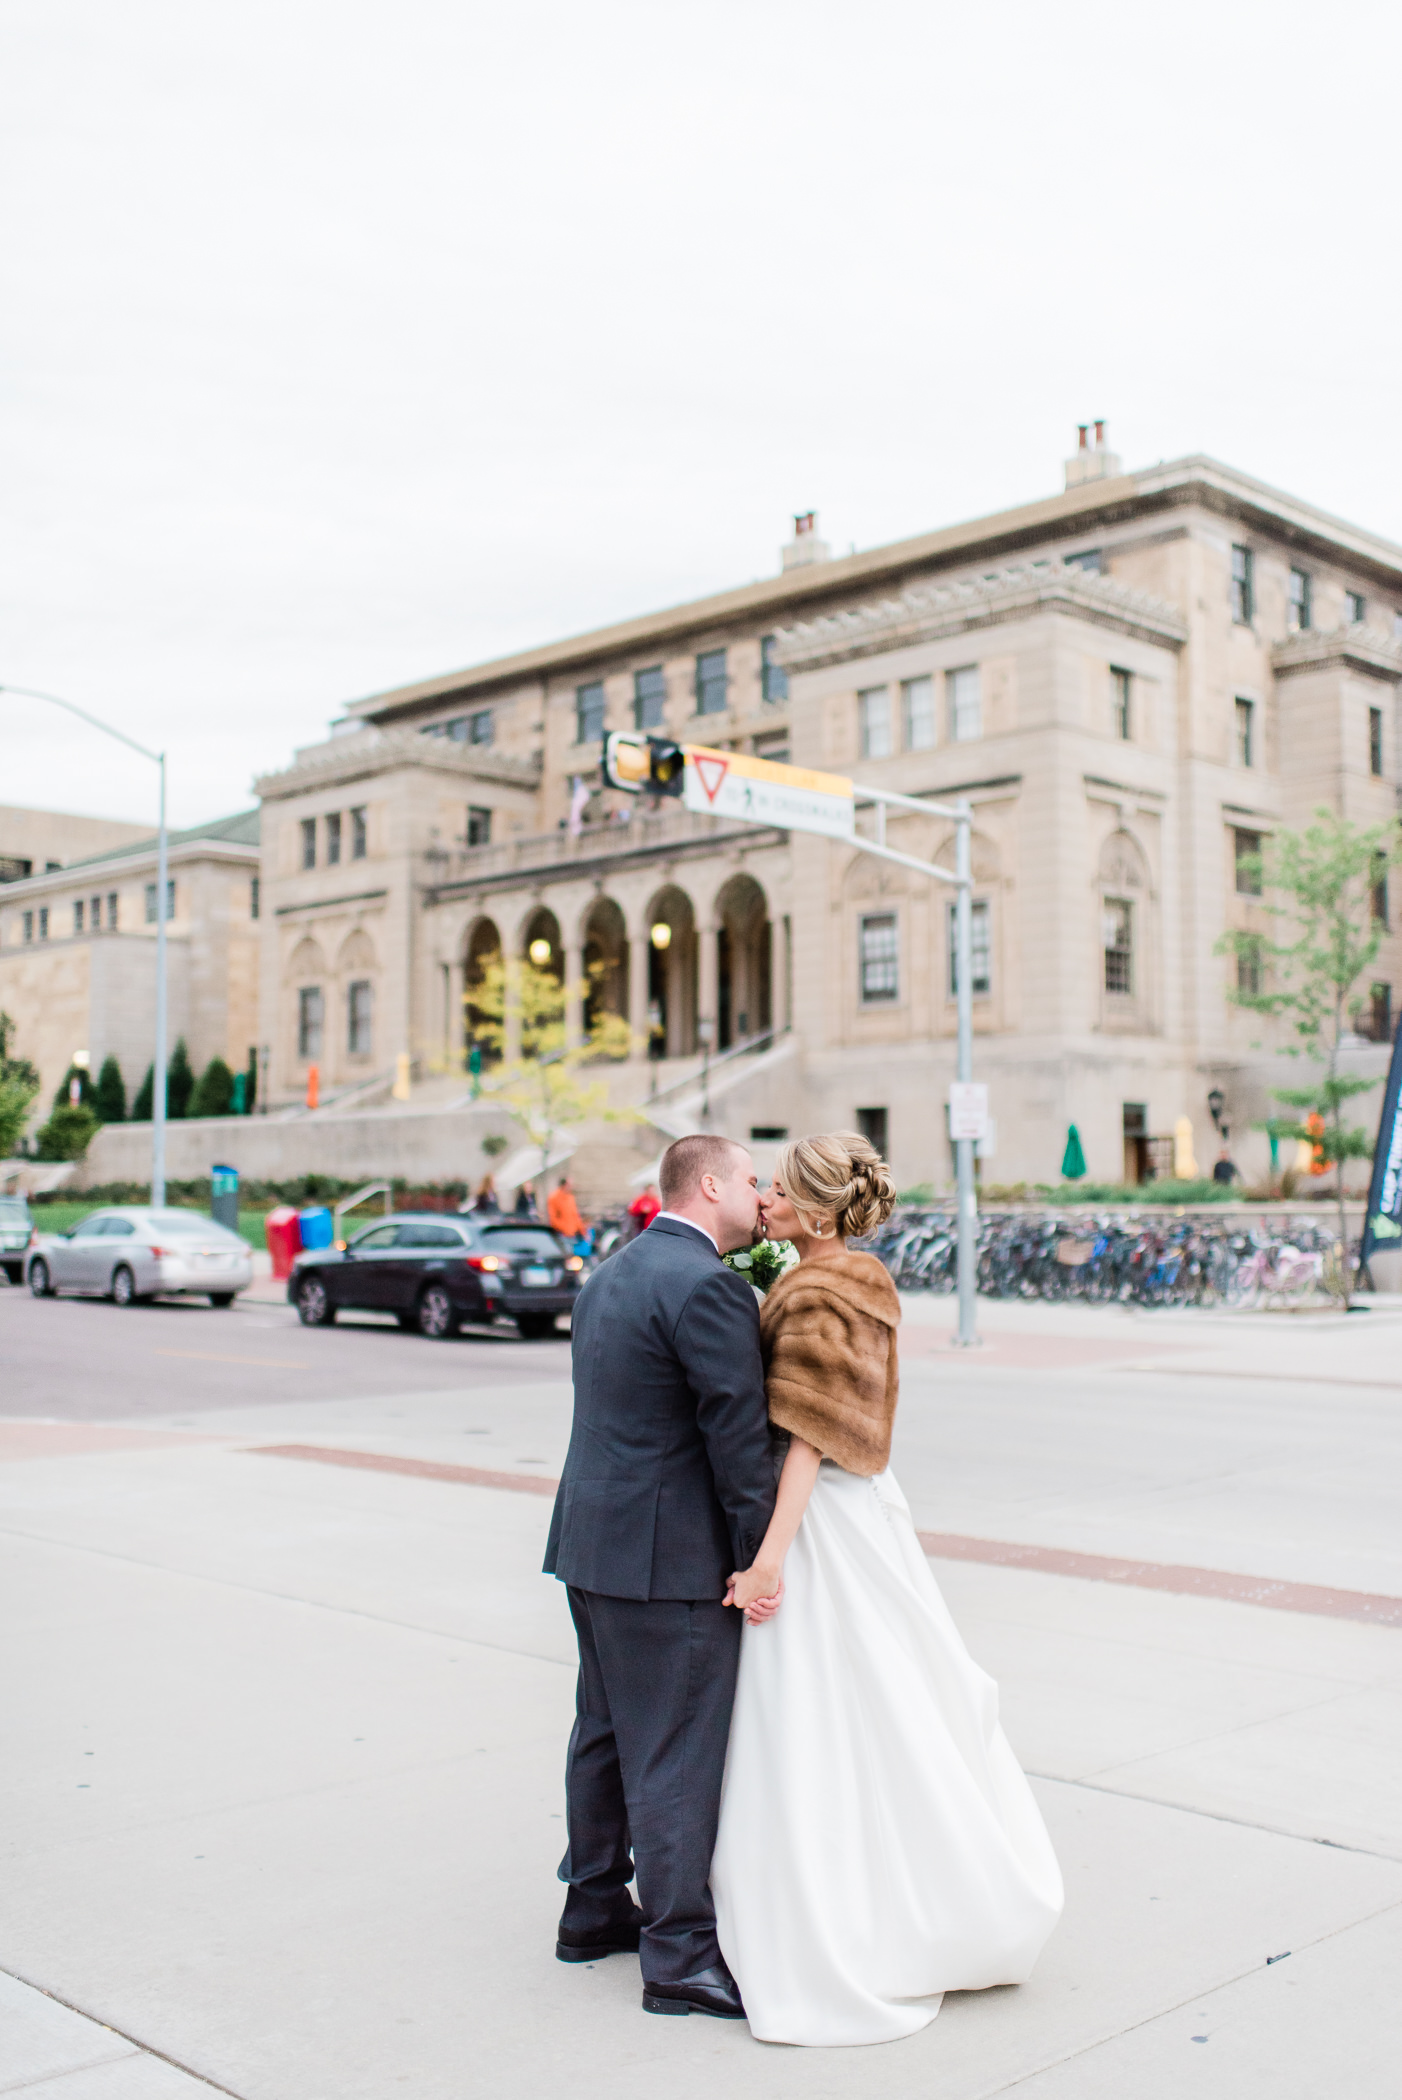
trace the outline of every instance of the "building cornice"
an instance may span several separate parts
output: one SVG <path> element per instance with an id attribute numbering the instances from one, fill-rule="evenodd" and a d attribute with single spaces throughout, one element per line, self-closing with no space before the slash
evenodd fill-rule
<path id="1" fill-rule="evenodd" d="M 1175 607 L 1104 577 L 1048 562 L 1006 568 L 986 577 L 945 584 L 913 584 L 897 597 L 850 609 L 780 631 L 776 655 L 789 668 L 807 670 L 1015 621 L 1040 612 L 1063 613 L 1133 638 L 1178 649 L 1187 641 L 1187 623 Z"/>
<path id="2" fill-rule="evenodd" d="M 305 912 L 321 912 L 347 908 L 362 903 L 386 898 L 389 892 L 387 887 L 349 892 L 340 896 L 322 897 L 276 907 L 274 914 L 276 918 L 293 917 Z"/>
<path id="3" fill-rule="evenodd" d="M 537 759 L 522 759 L 495 752 L 490 746 L 460 744 L 410 728 L 384 730 L 368 727 L 305 750 L 289 767 L 257 777 L 252 786 L 263 801 L 275 801 L 325 788 L 344 785 L 410 767 L 533 790 L 539 785 L 540 765 Z"/>
<path id="4" fill-rule="evenodd" d="M 723 823 L 711 818 L 714 830 L 682 833 L 669 826 L 663 836 L 649 841 L 620 841 L 610 850 L 560 855 L 560 834 L 543 834 L 538 838 L 507 841 L 502 848 L 478 848 L 484 864 L 481 872 L 423 886 L 421 894 L 425 908 L 488 894 L 586 879 L 594 881 L 639 867 L 709 856 L 737 847 L 745 851 L 787 844 L 789 832 L 776 828 Z M 510 858 L 491 867 L 490 861 L 500 854 Z"/>
<path id="5" fill-rule="evenodd" d="M 80 891 L 85 897 L 90 890 L 137 876 L 154 874 L 158 863 L 157 841 L 153 838 L 148 847 L 118 849 L 111 858 L 87 860 L 0 884 L 0 908 L 59 892 Z M 225 861 L 257 872 L 260 862 L 260 845 L 206 838 L 169 843 L 167 857 L 169 871 L 201 861 Z"/>
<path id="6" fill-rule="evenodd" d="M 1348 568 L 1402 597 L 1402 548 L 1206 456 L 1195 455 L 1133 473 L 1085 483 L 1051 497 L 859 553 L 805 567 L 355 701 L 346 710 L 351 718 L 385 722 L 426 716 L 453 700 L 532 685 L 542 688 L 555 675 L 586 672 L 621 656 L 701 637 L 742 620 L 768 618 L 785 627 L 863 589 L 891 586 L 913 571 L 956 567 L 974 561 L 1010 561 L 1042 544 L 1079 539 L 1092 542 L 1110 528 L 1194 506 L 1266 534 L 1316 559 Z"/>
<path id="7" fill-rule="evenodd" d="M 1360 623 L 1327 630 L 1306 630 L 1272 646 L 1271 663 L 1277 680 L 1296 673 L 1336 666 L 1345 667 L 1394 683 L 1402 679 L 1402 638 L 1394 638 L 1382 630 Z"/>

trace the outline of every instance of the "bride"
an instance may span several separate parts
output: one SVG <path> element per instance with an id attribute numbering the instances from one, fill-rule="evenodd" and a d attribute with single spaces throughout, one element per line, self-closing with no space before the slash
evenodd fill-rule
<path id="1" fill-rule="evenodd" d="M 998 1722 L 996 1685 L 970 1660 L 938 1590 L 888 1462 L 897 1391 L 898 1295 L 882 1263 L 845 1245 L 885 1221 L 895 1202 L 889 1171 L 864 1138 L 839 1132 L 784 1146 L 764 1208 L 768 1235 L 793 1242 L 802 1258 L 762 1302 L 761 1329 L 770 1422 L 789 1437 L 773 1519 L 753 1566 L 733 1578 L 727 1600 L 746 1612 L 712 1881 L 720 1944 L 758 2039 L 806 2045 L 863 2045 L 910 2035 L 936 2018 L 942 1993 L 1025 1981 L 1062 1910 L 1062 1880 L 1040 1813 Z"/>

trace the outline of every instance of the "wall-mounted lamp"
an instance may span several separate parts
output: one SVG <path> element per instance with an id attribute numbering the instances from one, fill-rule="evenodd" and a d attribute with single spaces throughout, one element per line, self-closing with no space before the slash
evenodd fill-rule
<path id="1" fill-rule="evenodd" d="M 1207 1103 L 1214 1126 L 1220 1127 L 1222 1112 L 1225 1106 L 1225 1097 L 1219 1088 L 1215 1087 L 1208 1094 Z"/>
<path id="2" fill-rule="evenodd" d="M 529 960 L 538 968 L 544 968 L 551 960 L 552 950 L 550 941 L 543 937 L 538 937 L 530 942 L 528 949 Z"/>
<path id="3" fill-rule="evenodd" d="M 650 932 L 650 939 L 652 946 L 661 953 L 669 947 L 672 937 L 672 929 L 669 923 L 659 922 L 652 925 Z"/>

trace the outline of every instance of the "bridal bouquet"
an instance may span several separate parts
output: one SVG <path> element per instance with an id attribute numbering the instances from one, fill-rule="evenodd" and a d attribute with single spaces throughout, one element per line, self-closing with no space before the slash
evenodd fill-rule
<path id="1" fill-rule="evenodd" d="M 763 1296 L 800 1258 L 791 1242 L 762 1240 L 750 1249 L 734 1251 L 723 1256 L 725 1264 L 740 1274 Z"/>

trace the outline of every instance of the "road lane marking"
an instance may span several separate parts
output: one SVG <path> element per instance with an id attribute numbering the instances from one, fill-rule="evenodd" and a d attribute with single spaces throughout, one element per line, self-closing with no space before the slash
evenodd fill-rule
<path id="1" fill-rule="evenodd" d="M 1193 1567 L 1134 1560 L 1065 1549 L 987 1540 L 964 1535 L 917 1531 L 916 1535 L 927 1557 L 971 1561 L 1185 1595 L 1193 1595 L 1310 1615 L 1320 1615 L 1402 1628 L 1402 1598 Z M 293 1445 L 244 1447 L 249 1453 L 553 1497 L 560 1483 L 543 1477 L 343 1448 Z"/>
<path id="2" fill-rule="evenodd" d="M 245 1356 L 193 1350 L 159 1349 L 153 1352 L 160 1357 L 217 1363 L 259 1368 L 285 1368 L 303 1370 L 314 1368 L 309 1361 L 253 1358 Z"/>

